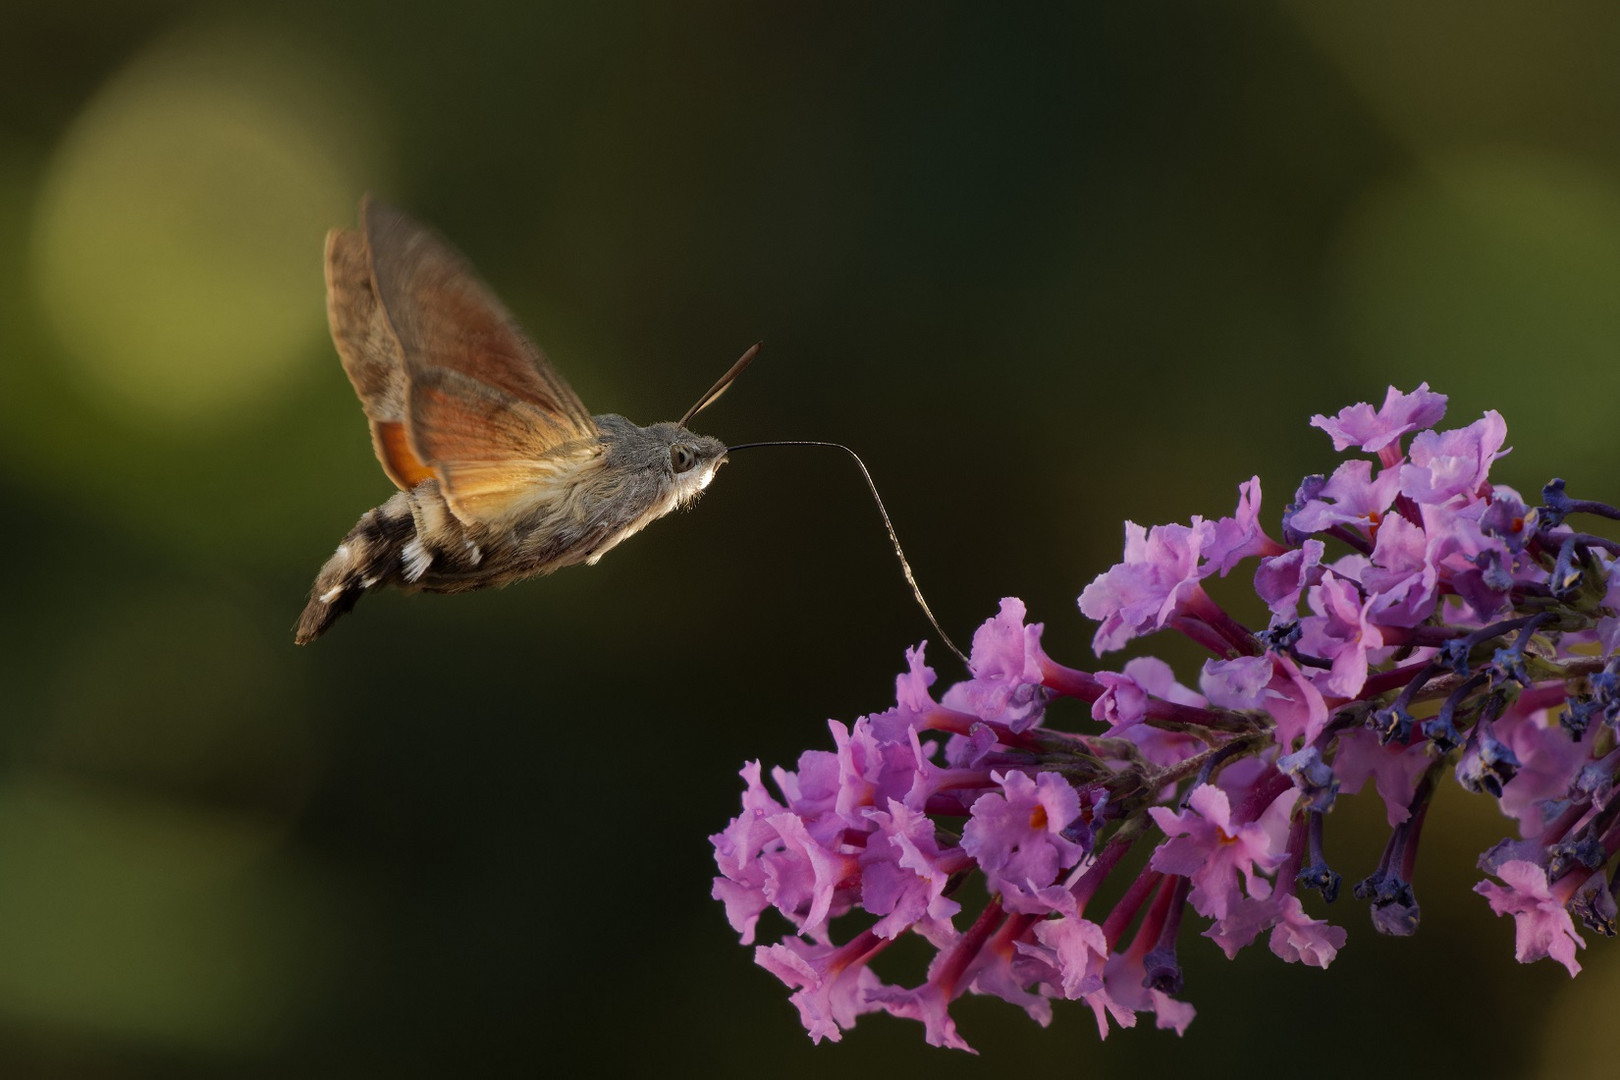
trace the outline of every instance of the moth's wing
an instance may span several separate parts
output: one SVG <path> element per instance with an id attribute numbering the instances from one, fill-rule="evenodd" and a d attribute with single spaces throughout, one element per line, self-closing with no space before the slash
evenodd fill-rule
<path id="1" fill-rule="evenodd" d="M 555 443 L 555 425 L 535 406 L 451 368 L 428 368 L 412 379 L 408 397 L 411 432 L 427 432 L 431 440 L 433 468 L 448 505 L 461 521 L 499 524 L 519 516 L 533 506 L 563 498 L 603 462 L 601 443 L 588 435 Z"/>
<path id="2" fill-rule="evenodd" d="M 404 491 L 433 475 L 432 470 L 414 454 L 405 433 L 407 381 L 402 350 L 383 312 L 372 285 L 369 250 L 363 232 L 336 228 L 328 233 L 325 257 L 328 315 L 332 337 L 345 371 L 355 389 L 370 424 L 374 450 L 388 477 Z"/>
<path id="3" fill-rule="evenodd" d="M 388 321 L 402 349 L 406 373 L 413 379 L 430 369 L 451 369 L 536 407 L 562 441 L 596 434 L 597 430 L 585 406 L 465 260 L 433 232 L 391 206 L 368 200 L 363 209 L 373 284 Z"/>
<path id="4" fill-rule="evenodd" d="M 585 407 L 464 259 L 438 236 L 394 208 L 369 200 L 362 209 L 373 293 L 399 348 L 405 380 L 404 431 L 409 449 L 437 475 L 452 510 L 465 521 L 495 522 L 512 516 L 538 497 L 526 478 L 555 454 L 569 460 L 595 445 L 598 429 Z"/>

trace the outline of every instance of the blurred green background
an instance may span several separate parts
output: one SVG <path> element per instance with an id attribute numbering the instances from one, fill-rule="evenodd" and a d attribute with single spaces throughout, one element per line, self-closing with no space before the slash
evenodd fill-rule
<path id="1" fill-rule="evenodd" d="M 1335 462 L 1308 416 L 1425 380 L 1450 396 L 1452 425 L 1501 409 L 1516 449 L 1495 475 L 1530 495 L 1555 474 L 1578 496 L 1619 499 L 1620 9 L 1605 3 L 1011 5 L 469 2 L 458 4 L 10 0 L 0 21 L 0 464 L 6 599 L 0 630 L 0 1076 L 92 1077 L 641 1074 L 883 1075 L 899 1066 L 958 1076 L 1036 1066 L 1118 1077 L 1147 1067 L 1237 1076 L 1271 1060 L 1320 1075 L 1448 1069 L 1505 1078 L 1613 1055 L 1583 1042 L 1620 993 L 1614 946 L 1595 939 L 1582 977 L 1512 962 L 1512 928 L 1469 892 L 1475 855 L 1507 830 L 1491 805 L 1448 786 L 1431 821 L 1416 884 L 1425 922 L 1415 941 L 1381 940 L 1353 898 L 1332 912 L 1352 938 L 1329 973 L 1284 965 L 1260 947 L 1229 964 L 1189 926 L 1183 953 L 1197 1019 L 1184 1039 L 1145 1028 L 1098 1041 L 1090 1013 L 1071 1005 L 1044 1031 L 1001 1002 L 965 1001 L 956 1013 L 982 1059 L 927 1049 L 917 1024 L 869 1016 L 839 1045 L 811 1046 L 776 980 L 753 966 L 711 899 L 708 837 L 736 811 L 741 762 L 785 763 L 828 742 L 824 722 L 886 707 L 905 647 L 927 634 L 849 462 L 798 450 L 738 457 L 695 511 L 660 523 L 592 569 L 462 598 L 376 596 L 307 650 L 289 632 L 314 572 L 358 515 L 390 493 L 325 331 L 321 239 L 370 189 L 435 224 L 467 253 L 593 408 L 648 422 L 675 417 L 753 340 L 766 340 L 761 362 L 698 426 L 730 442 L 790 437 L 845 440 L 867 456 L 935 611 L 963 642 L 1006 594 L 1024 597 L 1056 657 L 1086 666 L 1091 632 L 1073 598 L 1118 555 L 1122 526 L 1230 512 L 1239 482 L 1260 472 L 1271 525 L 1301 476 Z M 1370 872 L 1382 841 L 1381 812 L 1354 799 L 1335 818 L 1329 842 L 1348 880 Z"/>

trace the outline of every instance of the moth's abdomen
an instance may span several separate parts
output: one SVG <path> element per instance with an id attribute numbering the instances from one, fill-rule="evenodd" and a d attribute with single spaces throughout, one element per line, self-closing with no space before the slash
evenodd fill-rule
<path id="1" fill-rule="evenodd" d="M 533 568 L 502 574 L 510 561 L 506 545 L 495 544 L 493 559 L 449 509 L 436 480 L 428 480 L 407 491 L 399 492 L 382 505 L 363 515 L 319 572 L 294 636 L 301 645 L 322 635 L 333 622 L 353 608 L 364 593 L 388 585 L 408 591 L 459 592 L 495 584 L 539 571 Z"/>
<path id="2" fill-rule="evenodd" d="M 383 505 L 369 511 L 356 524 L 318 574 L 297 627 L 295 639 L 298 644 L 305 644 L 318 638 L 340 617 L 353 608 L 363 594 L 372 588 L 398 580 L 404 571 L 406 551 L 416 537 L 416 525 L 410 493 L 400 492 Z"/>
<path id="3" fill-rule="evenodd" d="M 458 518 L 437 479 L 426 480 L 362 516 L 318 574 L 295 634 L 298 644 L 314 641 L 373 588 L 395 587 L 408 591 L 454 593 L 501 585 L 579 563 L 594 563 L 603 553 L 679 503 L 679 493 L 661 481 L 657 469 L 605 469 L 603 455 L 594 453 L 548 460 L 523 471 L 522 514 L 492 524 Z"/>

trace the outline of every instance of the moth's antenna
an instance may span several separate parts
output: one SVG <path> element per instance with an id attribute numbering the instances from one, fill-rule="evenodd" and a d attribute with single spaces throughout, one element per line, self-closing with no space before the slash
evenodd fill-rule
<path id="1" fill-rule="evenodd" d="M 748 349 L 732 366 L 686 413 L 679 422 L 680 427 L 685 427 L 697 414 L 717 400 L 752 362 L 758 353 L 763 343 L 759 342 Z"/>
<path id="2" fill-rule="evenodd" d="M 727 447 L 727 454 L 743 449 L 776 446 L 828 447 L 843 451 L 851 457 L 859 468 L 875 502 L 907 581 L 920 608 L 944 644 L 966 665 L 970 663 L 967 656 L 955 644 L 941 626 L 929 607 L 917 583 L 871 474 L 862 460 L 851 448 L 834 442 L 799 440 L 748 443 Z M 713 400 L 753 357 L 758 348 L 756 344 L 700 403 L 699 408 Z"/>

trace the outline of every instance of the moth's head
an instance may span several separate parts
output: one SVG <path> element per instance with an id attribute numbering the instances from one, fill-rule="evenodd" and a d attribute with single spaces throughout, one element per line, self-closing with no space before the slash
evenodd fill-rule
<path id="1" fill-rule="evenodd" d="M 605 464 L 610 472 L 647 479 L 655 478 L 672 506 L 681 505 L 696 497 L 712 480 L 716 471 L 726 459 L 727 446 L 717 439 L 696 434 L 676 422 L 664 422 L 642 428 L 617 415 L 595 417 L 603 433 L 607 457 Z"/>

